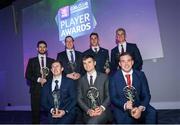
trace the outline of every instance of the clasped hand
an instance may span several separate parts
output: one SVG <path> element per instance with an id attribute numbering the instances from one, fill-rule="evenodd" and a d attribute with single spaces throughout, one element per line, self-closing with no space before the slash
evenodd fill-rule
<path id="1" fill-rule="evenodd" d="M 133 107 L 133 102 L 131 101 L 127 101 L 126 104 L 126 110 L 130 110 L 130 113 L 133 118 L 138 119 L 141 117 L 142 110 L 141 109 L 137 107 Z"/>
<path id="2" fill-rule="evenodd" d="M 96 116 L 100 116 L 101 115 L 103 111 L 102 107 L 98 106 L 97 108 L 93 109 L 89 109 L 87 113 L 88 115 L 92 117 Z"/>
<path id="3" fill-rule="evenodd" d="M 51 113 L 53 118 L 60 118 L 64 116 L 65 115 L 65 111 L 64 110 L 54 109 L 56 110 L 52 110 Z"/>

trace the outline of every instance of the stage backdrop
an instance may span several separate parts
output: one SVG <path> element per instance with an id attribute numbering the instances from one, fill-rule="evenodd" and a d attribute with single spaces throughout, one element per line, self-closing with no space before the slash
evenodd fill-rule
<path id="1" fill-rule="evenodd" d="M 23 31 L 24 65 L 25 68 L 27 64 L 28 58 L 36 55 L 36 47 L 37 41 L 42 40 L 47 41 L 48 45 L 48 53 L 50 57 L 56 58 L 58 52 L 63 51 L 64 47 L 63 40 L 66 35 L 72 35 L 75 39 L 75 48 L 80 51 L 84 51 L 89 48 L 89 35 L 91 32 L 95 32 L 99 33 L 100 39 L 100 45 L 110 50 L 116 46 L 115 39 L 115 32 L 117 28 L 122 27 L 126 29 L 127 33 L 127 41 L 137 44 L 141 52 L 142 56 L 144 60 L 148 59 L 152 59 L 159 58 L 163 57 L 163 53 L 160 36 L 154 0 L 77 0 L 42 0 L 42 1 L 27 8 L 23 9 Z"/>

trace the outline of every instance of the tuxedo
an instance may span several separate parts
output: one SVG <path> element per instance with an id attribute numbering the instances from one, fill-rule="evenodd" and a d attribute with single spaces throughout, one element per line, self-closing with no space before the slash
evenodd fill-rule
<path id="1" fill-rule="evenodd" d="M 75 112 L 75 107 L 77 102 L 76 95 L 76 88 L 73 80 L 70 79 L 65 77 L 62 77 L 60 88 L 58 92 L 59 92 L 60 97 L 59 102 L 60 100 L 59 108 L 60 110 L 64 110 L 65 111 L 65 115 L 61 118 L 57 118 L 57 119 L 52 118 L 52 114 L 50 112 L 53 107 L 54 109 L 54 102 L 52 94 L 52 80 L 48 81 L 45 85 L 42 90 L 42 95 L 41 102 L 42 106 L 48 113 L 48 115 L 49 123 L 54 124 L 52 123 L 66 124 L 70 124 L 74 123 L 76 113 Z"/>
<path id="2" fill-rule="evenodd" d="M 96 52 L 92 50 L 92 48 L 89 49 L 84 52 L 83 55 L 91 55 L 95 58 L 96 62 L 96 68 L 95 66 L 96 70 L 96 71 L 100 72 L 105 73 L 105 64 L 107 60 L 109 64 L 109 54 L 108 50 L 100 47 L 98 52 L 96 54 Z M 110 69 L 110 66 L 109 67 Z"/>
<path id="3" fill-rule="evenodd" d="M 41 71 L 40 73 L 41 69 L 38 57 L 34 57 L 34 58 L 29 59 L 28 64 L 26 70 L 25 76 L 27 80 L 28 83 L 30 83 L 30 87 L 31 101 L 32 117 L 32 123 L 40 123 L 40 98 L 41 88 L 42 88 L 40 84 L 40 83 L 37 82 L 38 78 L 42 76 Z M 53 63 L 54 59 L 47 57 L 46 58 L 46 67 L 50 68 L 48 69 L 50 70 L 51 68 L 51 64 Z M 49 73 L 47 77 L 46 78 L 47 80 L 51 78 L 52 76 L 51 72 L 49 71 Z"/>
<path id="4" fill-rule="evenodd" d="M 118 70 L 112 77 L 110 83 L 110 88 L 109 86 L 110 94 L 110 98 L 113 105 L 113 111 L 114 117 L 116 121 L 118 124 L 122 124 L 127 123 L 127 124 L 136 123 L 137 121 L 131 117 L 129 115 L 127 111 L 125 111 L 124 107 L 125 103 L 129 100 L 125 97 L 125 92 L 124 94 L 123 90 L 126 85 L 126 83 L 123 74 L 121 70 Z M 140 106 L 144 106 L 145 108 L 145 112 L 144 110 L 140 119 L 144 121 L 142 122 L 154 124 L 156 123 L 156 111 L 150 104 L 150 97 L 151 99 L 150 91 L 149 89 L 147 80 L 143 71 L 133 70 L 132 76 L 133 82 L 132 80 L 132 85 L 136 90 L 136 92 L 134 100 L 133 105 L 137 107 Z"/>
<path id="5" fill-rule="evenodd" d="M 88 109 L 91 109 L 91 102 L 89 98 L 88 100 L 87 93 L 90 87 L 87 76 L 87 74 L 80 78 L 78 82 L 78 103 L 80 107 L 83 110 L 84 114 L 84 118 L 83 118 L 86 123 L 91 124 L 106 123 L 110 114 L 108 107 L 110 103 L 109 92 L 108 88 L 109 86 L 109 81 L 108 76 L 102 73 L 97 72 L 97 76 L 94 82 L 94 83 L 93 87 L 97 88 L 99 92 L 99 98 L 95 101 L 97 101 L 97 104 L 101 105 L 107 109 L 99 116 L 95 117 L 89 117 L 87 114 Z"/>
<path id="6" fill-rule="evenodd" d="M 130 53 L 132 55 L 134 62 L 133 69 L 140 70 L 142 69 L 143 61 L 139 50 L 136 44 L 128 43 L 126 45 L 126 52 Z M 119 58 L 120 54 L 118 48 L 118 46 L 117 46 L 111 50 L 111 72 L 112 74 L 116 72 L 115 71 L 117 70 L 117 67 L 119 67 Z"/>

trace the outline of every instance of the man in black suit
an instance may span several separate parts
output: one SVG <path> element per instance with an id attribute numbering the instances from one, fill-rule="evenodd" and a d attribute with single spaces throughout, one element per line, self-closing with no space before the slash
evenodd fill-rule
<path id="1" fill-rule="evenodd" d="M 49 123 L 54 124 L 54 123 L 61 124 L 70 124 L 74 123 L 76 113 L 75 111 L 76 101 L 77 103 L 76 94 L 76 88 L 73 80 L 66 77 L 62 76 L 63 67 L 60 61 L 55 61 L 52 63 L 52 67 L 51 70 L 53 74 L 53 79 L 48 81 L 45 85 L 42 90 L 42 103 L 41 103 L 43 107 L 48 113 L 48 117 Z"/>
<path id="2" fill-rule="evenodd" d="M 109 54 L 108 50 L 101 47 L 100 48 L 99 40 L 99 36 L 98 34 L 93 32 L 93 33 L 90 34 L 90 48 L 83 53 L 83 55 L 91 55 L 95 57 L 96 63 L 96 69 L 99 73 L 100 72 L 108 74 L 110 72 L 109 59 Z"/>
<path id="3" fill-rule="evenodd" d="M 111 70 L 112 74 L 119 68 L 120 68 L 118 64 L 119 62 L 119 55 L 124 52 L 127 52 L 131 54 L 133 58 L 134 62 L 133 68 L 137 70 L 141 70 L 142 69 L 143 61 L 139 50 L 136 44 L 130 43 L 126 41 L 126 33 L 125 29 L 121 28 L 118 28 L 116 31 L 116 40 L 117 46 L 111 50 Z"/>
<path id="4" fill-rule="evenodd" d="M 41 91 L 42 86 L 46 83 L 49 78 L 50 80 L 51 75 L 48 70 L 51 66 L 51 65 L 54 60 L 54 59 L 47 57 L 46 52 L 47 54 L 47 43 L 44 41 L 40 41 L 37 43 L 37 47 L 38 55 L 37 57 L 30 58 L 27 66 L 25 75 L 28 83 L 30 83 L 30 87 L 31 101 L 32 119 L 32 123 L 35 124 L 39 124 L 40 122 L 40 101 L 41 95 L 40 97 Z"/>
<path id="5" fill-rule="evenodd" d="M 73 80 L 74 80 L 74 85 L 75 83 L 77 87 L 77 80 L 81 77 L 83 73 L 82 60 L 82 53 L 78 51 L 75 50 L 74 45 L 74 40 L 72 36 L 66 36 L 65 39 L 65 51 L 63 51 L 59 53 L 58 52 L 57 59 L 58 61 L 62 62 L 62 64 L 64 68 L 63 75 Z M 76 123 L 79 123 L 82 116 L 81 110 L 78 105 L 76 109 L 77 114 Z"/>
<path id="6" fill-rule="evenodd" d="M 75 50 L 74 45 L 74 40 L 72 36 L 66 36 L 65 39 L 65 51 L 60 52 L 57 56 L 57 60 L 61 61 L 63 66 L 64 66 L 64 70 L 63 74 L 67 77 L 71 79 L 76 80 L 80 78 L 82 73 L 82 53 L 78 51 Z"/>
<path id="7" fill-rule="evenodd" d="M 108 107 L 110 103 L 109 90 L 108 88 L 109 84 L 109 80 L 107 75 L 103 73 L 96 71 L 95 67 L 96 63 L 95 58 L 91 55 L 87 55 L 83 57 L 83 66 L 87 73 L 82 77 L 79 79 L 78 84 L 78 103 L 79 105 L 82 109 L 84 113 L 83 114 L 84 117 L 83 118 L 84 122 L 88 124 L 98 124 L 107 123 L 108 120 L 110 120 L 111 113 Z"/>

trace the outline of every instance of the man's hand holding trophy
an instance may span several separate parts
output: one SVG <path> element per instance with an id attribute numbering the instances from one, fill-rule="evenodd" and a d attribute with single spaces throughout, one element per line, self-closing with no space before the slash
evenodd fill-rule
<path id="1" fill-rule="evenodd" d="M 107 59 L 104 66 L 105 72 L 107 74 L 109 74 L 110 70 L 110 64 L 109 59 Z"/>
<path id="2" fill-rule="evenodd" d="M 68 74 L 65 76 L 74 80 L 76 80 L 80 78 L 82 76 L 80 74 L 75 71 L 77 65 L 76 62 L 74 62 L 70 61 L 68 64 L 69 67 L 71 71 L 72 72 Z"/>
<path id="3" fill-rule="evenodd" d="M 40 77 L 39 81 L 42 87 L 44 84 L 45 83 L 47 82 L 46 77 L 48 76 L 49 72 L 49 68 L 47 67 L 42 67 L 40 73 L 41 71 L 41 79 Z"/>
<path id="4" fill-rule="evenodd" d="M 87 112 L 88 115 L 92 117 L 101 115 L 104 110 L 102 107 L 102 106 L 99 105 L 97 100 L 99 97 L 99 90 L 98 89 L 94 87 L 90 87 L 88 91 L 87 92 L 87 97 L 90 101 L 90 108 Z"/>
<path id="5" fill-rule="evenodd" d="M 60 118 L 64 116 L 65 115 L 65 111 L 60 109 L 59 110 L 60 100 L 60 94 L 59 89 L 55 87 L 55 89 L 52 93 L 54 107 L 51 109 L 51 113 L 53 118 Z"/>
<path id="6" fill-rule="evenodd" d="M 140 107 L 138 107 L 134 106 L 134 101 L 136 97 L 136 89 L 132 86 L 125 86 L 123 92 L 124 90 L 124 94 L 125 96 L 128 100 L 125 104 L 125 108 L 133 118 L 138 119 L 141 117 L 141 112 L 144 110 Z"/>

